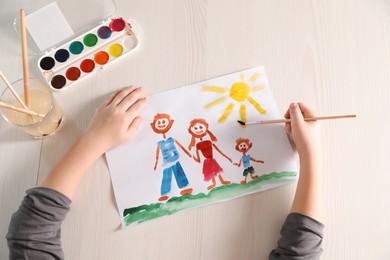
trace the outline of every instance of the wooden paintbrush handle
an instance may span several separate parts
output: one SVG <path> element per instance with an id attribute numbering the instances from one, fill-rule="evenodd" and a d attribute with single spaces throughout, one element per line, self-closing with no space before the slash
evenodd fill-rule
<path id="1" fill-rule="evenodd" d="M 14 96 L 20 104 L 24 109 L 28 109 L 28 107 L 26 105 L 15 90 L 14 89 L 12 86 L 1 71 L 0 72 L 0 77 L 3 81 Z"/>
<path id="2" fill-rule="evenodd" d="M 38 113 L 31 110 L 20 108 L 14 106 L 0 101 L 0 107 L 1 107 L 13 110 L 19 112 L 24 113 L 30 115 L 44 117 L 44 115 Z"/>
<path id="3" fill-rule="evenodd" d="M 21 29 L 22 47 L 22 54 L 23 68 L 24 88 L 24 94 L 25 104 L 29 109 L 30 107 L 29 84 L 29 70 L 28 63 L 27 44 L 27 40 L 25 22 L 25 14 L 24 9 L 21 9 L 20 12 Z"/>
<path id="4" fill-rule="evenodd" d="M 342 115 L 338 116 L 325 116 L 319 117 L 305 118 L 305 121 L 313 121 L 322 120 L 335 119 L 350 118 L 354 118 L 357 116 L 355 115 Z M 260 121 L 261 124 L 269 124 L 282 123 L 291 122 L 291 119 L 279 119 L 275 120 L 268 120 Z"/>

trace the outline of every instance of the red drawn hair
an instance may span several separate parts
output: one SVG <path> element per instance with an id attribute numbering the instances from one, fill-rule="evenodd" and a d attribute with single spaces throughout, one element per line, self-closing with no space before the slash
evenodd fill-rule
<path id="1" fill-rule="evenodd" d="M 241 138 L 236 139 L 236 145 L 235 149 L 240 152 L 245 152 L 249 150 L 252 146 L 252 144 L 249 139 L 243 138 L 239 137 Z M 248 146 L 248 148 L 244 150 L 247 150 L 245 151 L 239 148 L 239 146 L 242 142 L 243 144 L 243 142 L 247 144 Z"/>
<path id="2" fill-rule="evenodd" d="M 192 136 L 191 141 L 188 147 L 189 150 L 191 150 L 195 145 L 196 138 L 202 138 L 208 134 L 213 142 L 216 142 L 217 140 L 216 136 L 213 134 L 211 132 L 208 128 L 209 125 L 208 124 L 206 120 L 202 118 L 196 118 L 191 121 L 189 126 L 188 131 L 191 135 Z M 204 134 L 200 135 L 197 134 L 191 131 L 191 127 L 192 127 L 198 123 L 204 125 L 206 129 L 206 131 Z"/>
<path id="3" fill-rule="evenodd" d="M 170 118 L 170 115 L 168 114 L 161 114 L 157 113 L 154 117 L 152 124 L 151 122 L 150 124 L 152 128 L 155 133 L 161 133 L 163 134 L 170 130 L 171 126 L 172 127 L 174 120 Z M 164 129 L 157 129 L 155 125 L 158 119 L 163 119 L 163 118 L 167 119 L 169 123 L 168 124 Z"/>

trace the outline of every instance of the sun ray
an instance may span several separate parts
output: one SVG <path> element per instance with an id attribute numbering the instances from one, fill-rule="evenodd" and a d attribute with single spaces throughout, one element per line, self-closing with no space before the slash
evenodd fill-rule
<path id="1" fill-rule="evenodd" d="M 252 82 L 254 82 L 258 77 L 259 75 L 260 77 L 260 73 L 259 72 L 255 72 L 250 78 L 249 80 Z"/>
<path id="2" fill-rule="evenodd" d="M 209 92 L 224 93 L 227 91 L 225 87 L 215 86 L 209 85 L 207 85 L 202 87 L 201 91 Z"/>
<path id="3" fill-rule="evenodd" d="M 227 96 L 223 96 L 223 97 L 217 99 L 205 105 L 204 108 L 208 109 L 213 107 L 219 104 L 224 102 L 227 98 Z"/>
<path id="4" fill-rule="evenodd" d="M 267 87 L 266 86 L 265 84 L 261 84 L 259 85 L 258 85 L 252 88 L 251 90 L 252 92 L 256 92 L 261 90 Z"/>
<path id="5" fill-rule="evenodd" d="M 262 108 L 260 104 L 255 101 L 254 99 L 249 96 L 248 95 L 247 99 L 254 107 L 258 112 L 262 114 L 266 114 L 268 112 L 263 108 Z"/>
<path id="6" fill-rule="evenodd" d="M 258 92 L 268 87 L 265 83 L 258 82 L 262 76 L 262 72 L 258 71 L 253 71 L 251 74 L 243 72 L 238 73 L 239 80 L 235 81 L 230 86 L 216 85 L 219 83 L 204 84 L 199 90 L 203 92 L 210 92 L 215 93 L 215 99 L 203 105 L 205 109 L 212 109 L 217 107 L 222 111 L 219 111 L 218 123 L 224 124 L 233 112 L 233 110 L 237 110 L 239 119 L 245 123 L 247 120 L 247 111 L 248 109 L 252 110 L 251 106 L 261 114 L 267 114 L 267 110 L 260 105 L 259 101 L 250 96 L 250 93 Z M 246 104 L 247 101 L 252 105 Z M 236 109 L 235 109 L 237 103 L 237 109 Z"/>
<path id="7" fill-rule="evenodd" d="M 240 118 L 241 121 L 243 122 L 247 122 L 246 111 L 246 106 L 243 104 L 241 104 L 239 112 Z M 245 125 L 239 125 L 242 126 L 244 129 L 245 127 Z"/>
<path id="8" fill-rule="evenodd" d="M 219 123 L 221 123 L 225 122 L 228 117 L 232 111 L 234 107 L 234 103 L 230 103 L 226 108 L 223 113 L 218 120 Z"/>

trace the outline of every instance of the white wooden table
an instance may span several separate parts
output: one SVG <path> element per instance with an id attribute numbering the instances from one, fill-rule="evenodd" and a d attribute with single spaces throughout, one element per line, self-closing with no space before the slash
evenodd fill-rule
<path id="1" fill-rule="evenodd" d="M 358 119 L 323 122 L 324 181 L 323 190 L 326 231 L 323 259 L 338 260 L 390 259 L 390 248 L 388 244 L 390 208 L 390 2 L 386 0 L 361 0 L 351 1 L 329 0 L 312 1 L 260 0 L 167 0 L 163 1 L 117 0 L 119 16 L 135 18 L 142 26 L 144 33 L 140 49 L 66 91 L 55 94 L 66 116 L 64 126 L 54 137 L 41 140 L 33 140 L 1 119 L 0 130 L 0 259 L 7 259 L 8 253 L 5 237 L 11 215 L 18 207 L 26 189 L 34 186 L 62 156 L 79 134 L 85 129 L 96 107 L 108 93 L 130 84 L 143 85 L 150 94 L 259 65 L 264 65 L 278 106 L 283 113 L 291 101 L 304 101 L 323 115 L 332 114 L 357 113 Z M 93 166 L 81 184 L 73 201 L 72 209 L 63 225 L 63 246 L 67 259 L 266 259 L 269 252 L 275 245 L 284 219 L 289 211 L 295 189 L 292 185 L 214 205 L 187 211 L 122 230 L 106 162 L 102 156 Z M 12 82 L 22 77 L 21 43 L 12 29 L 12 22 L 23 2 L 19 0 L 1 0 L 0 5 L 0 68 Z M 34 57 L 30 55 L 33 74 Z"/>

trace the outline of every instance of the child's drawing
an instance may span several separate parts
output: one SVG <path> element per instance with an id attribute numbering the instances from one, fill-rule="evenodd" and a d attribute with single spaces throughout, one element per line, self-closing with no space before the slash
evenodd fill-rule
<path id="1" fill-rule="evenodd" d="M 160 192 L 161 196 L 158 201 L 166 201 L 169 197 L 168 195 L 171 190 L 172 174 L 175 176 L 176 182 L 179 188 L 185 188 L 189 183 L 185 173 L 179 161 L 179 154 L 175 146 L 176 143 L 190 158 L 191 154 L 181 145 L 181 143 L 171 137 L 166 138 L 166 134 L 172 126 L 174 121 L 168 114 L 155 114 L 153 121 L 150 125 L 155 133 L 163 135 L 163 140 L 158 141 L 156 151 L 156 158 L 154 166 L 154 171 L 156 171 L 159 160 L 159 155 L 161 151 L 163 159 L 163 174 Z M 181 195 L 189 194 L 193 193 L 191 188 L 187 188 L 180 192 Z"/>
<path id="2" fill-rule="evenodd" d="M 240 79 L 232 84 L 229 89 L 225 87 L 213 85 L 205 85 L 202 87 L 202 91 L 209 92 L 213 92 L 223 94 L 223 96 L 203 106 L 207 109 L 214 107 L 221 103 L 222 103 L 230 97 L 229 103 L 218 120 L 219 123 L 224 123 L 234 109 L 236 103 L 240 103 L 239 113 L 241 121 L 246 122 L 247 116 L 247 109 L 244 101 L 248 101 L 258 112 L 262 114 L 266 114 L 267 112 L 254 98 L 250 96 L 250 93 L 253 92 L 259 91 L 265 88 L 264 84 L 255 85 L 256 79 L 260 76 L 260 72 L 255 72 L 249 77 L 249 82 L 245 82 L 245 77 L 243 73 L 240 73 Z M 249 85 L 254 85 L 253 88 Z M 224 94 L 228 92 L 228 94 Z"/>
<path id="3" fill-rule="evenodd" d="M 273 188 L 296 181 L 297 177 L 297 169 L 294 156 L 282 124 L 276 125 L 257 125 L 241 127 L 236 120 L 247 121 L 269 120 L 281 117 L 278 111 L 268 84 L 265 72 L 261 66 L 252 69 L 208 80 L 156 94 L 149 97 L 150 103 L 141 115 L 144 123 L 130 141 L 109 151 L 106 155 L 116 200 L 123 226 L 132 225 L 188 209 L 231 199 L 240 196 Z M 238 113 L 232 113 L 237 106 Z"/>
<path id="4" fill-rule="evenodd" d="M 252 146 L 252 144 L 249 139 L 243 138 L 238 138 L 236 141 L 236 145 L 235 149 L 239 152 L 242 153 L 242 157 L 238 163 L 233 164 L 239 167 L 240 167 L 242 162 L 244 169 L 243 174 L 244 178 L 241 182 L 241 184 L 246 184 L 246 181 L 249 173 L 252 180 L 253 180 L 259 177 L 255 174 L 255 170 L 253 166 L 251 166 L 251 161 L 258 163 L 264 163 L 264 161 L 255 159 L 256 158 L 251 157 L 248 153 Z"/>
<path id="5" fill-rule="evenodd" d="M 216 185 L 215 177 L 218 176 L 219 180 L 224 185 L 229 184 L 232 182 L 224 180 L 222 176 L 223 170 L 217 162 L 213 156 L 213 147 L 224 157 L 231 162 L 233 161 L 226 155 L 221 151 L 215 143 L 217 139 L 211 132 L 208 128 L 209 126 L 205 119 L 199 118 L 191 120 L 188 131 L 191 135 L 191 142 L 189 145 L 189 151 L 196 145 L 196 155 L 194 158 L 196 162 L 200 163 L 200 159 L 199 150 L 205 158 L 203 162 L 203 169 L 204 181 L 212 181 L 211 185 L 206 188 L 209 190 L 213 189 Z M 207 136 L 209 136 L 211 140 L 202 140 Z M 197 138 L 201 141 L 196 142 Z"/>

